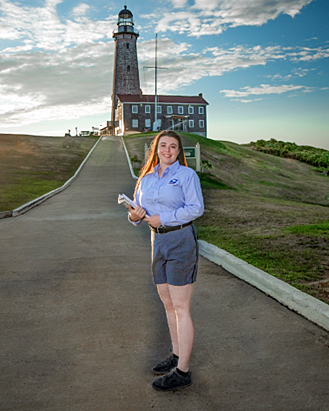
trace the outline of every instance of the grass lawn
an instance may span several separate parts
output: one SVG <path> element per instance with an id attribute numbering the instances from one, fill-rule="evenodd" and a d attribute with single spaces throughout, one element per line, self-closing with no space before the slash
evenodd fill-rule
<path id="1" fill-rule="evenodd" d="M 68 137 L 64 138 L 54 137 L 45 137 L 21 135 L 12 135 L 0 134 L 0 211 L 10 211 L 46 193 L 63 185 L 75 172 L 85 157 L 97 140 L 97 137 Z"/>
<path id="2" fill-rule="evenodd" d="M 196 221 L 199 238 L 217 246 L 280 279 L 324 301 L 329 303 L 329 249 L 328 245 L 329 229 L 329 177 L 316 172 L 313 167 L 295 160 L 277 157 L 256 151 L 249 147 L 233 143 L 206 139 L 196 135 L 181 133 L 184 146 L 191 146 L 199 142 L 201 146 L 201 159 L 212 163 L 211 173 L 199 173 L 202 186 L 205 204 L 205 214 Z M 149 143 L 156 133 L 146 133 L 125 137 L 129 155 L 144 159 L 144 144 Z"/>

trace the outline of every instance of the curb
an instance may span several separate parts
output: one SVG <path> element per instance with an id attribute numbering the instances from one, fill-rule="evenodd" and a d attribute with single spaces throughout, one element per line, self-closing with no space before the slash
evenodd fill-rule
<path id="1" fill-rule="evenodd" d="M 200 253 L 204 257 L 222 267 L 229 272 L 244 281 L 250 284 L 294 311 L 326 330 L 329 331 L 329 305 L 295 288 L 281 280 L 251 265 L 244 261 L 221 249 L 202 240 L 198 240 Z"/>
<path id="2" fill-rule="evenodd" d="M 18 216 L 28 211 L 34 207 L 40 204 L 49 198 L 59 193 L 65 189 L 73 182 L 80 172 L 82 168 L 100 141 L 101 141 L 102 137 L 100 137 L 91 149 L 73 176 L 68 180 L 62 186 L 43 195 L 19 207 L 15 209 L 11 212 L 11 216 L 14 217 Z M 6 216 L 9 217 L 9 215 Z"/>
<path id="3" fill-rule="evenodd" d="M 0 212 L 0 219 L 10 217 L 12 216 L 12 211 L 6 211 L 4 212 Z"/>
<path id="4" fill-rule="evenodd" d="M 121 140 L 125 151 L 128 164 L 131 174 L 132 178 L 133 178 L 137 180 L 138 178 L 135 174 L 133 170 L 133 169 L 130 159 L 129 154 L 124 141 L 123 137 L 121 135 Z"/>

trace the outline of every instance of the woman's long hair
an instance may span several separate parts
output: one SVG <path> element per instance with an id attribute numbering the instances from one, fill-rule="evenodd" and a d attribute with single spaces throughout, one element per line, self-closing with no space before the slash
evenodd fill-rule
<path id="1" fill-rule="evenodd" d="M 177 159 L 180 164 L 187 167 L 187 164 L 185 156 L 181 139 L 178 133 L 172 130 L 163 130 L 152 140 L 146 161 L 140 172 L 135 188 L 134 197 L 138 188 L 142 178 L 147 174 L 153 172 L 154 167 L 159 163 L 159 158 L 157 153 L 158 151 L 158 146 L 160 138 L 165 136 L 174 138 L 178 141 L 179 151 L 180 149 Z"/>

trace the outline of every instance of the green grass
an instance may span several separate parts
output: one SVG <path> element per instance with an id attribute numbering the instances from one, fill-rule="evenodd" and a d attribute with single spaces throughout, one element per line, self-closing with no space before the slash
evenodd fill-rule
<path id="1" fill-rule="evenodd" d="M 277 242 L 278 236 L 271 236 L 251 235 L 232 230 L 228 232 L 226 228 L 222 228 L 211 226 L 201 226 L 197 223 L 198 237 L 225 250 L 239 258 L 268 273 L 289 283 L 294 285 L 303 282 L 318 280 L 322 270 L 316 254 L 310 249 L 306 248 L 293 252 L 287 245 L 290 237 L 286 236 L 286 241 L 282 241 L 282 235 Z"/>
<path id="2" fill-rule="evenodd" d="M 201 185 L 203 189 L 221 189 L 228 190 L 233 189 L 233 188 L 224 183 L 216 178 L 216 177 L 209 173 L 201 173 L 201 172 L 197 174 L 199 175 Z"/>
<path id="3" fill-rule="evenodd" d="M 5 187 L 0 187 L 0 206 L 2 210 L 12 210 L 49 192 L 63 185 L 63 182 L 59 181 L 56 179 L 43 179 L 38 176 L 33 176 L 30 175 L 26 176 L 21 176 L 16 179 L 15 183 L 9 186 Z"/>
<path id="4" fill-rule="evenodd" d="M 329 238 L 329 221 L 321 224 L 301 225 L 294 226 L 290 227 L 287 227 L 285 230 L 293 234 L 305 236 L 320 237 L 325 238 Z"/>

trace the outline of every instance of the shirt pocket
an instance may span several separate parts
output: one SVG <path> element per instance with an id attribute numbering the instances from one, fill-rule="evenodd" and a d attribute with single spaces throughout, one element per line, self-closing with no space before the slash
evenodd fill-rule
<path id="1" fill-rule="evenodd" d="M 181 185 L 178 180 L 177 182 L 176 182 L 172 184 L 166 184 L 161 187 L 159 195 L 159 199 L 160 203 L 164 205 L 170 209 L 175 209 L 181 207 L 184 203 L 184 197 Z"/>
<path id="2" fill-rule="evenodd" d="M 153 202 L 156 190 L 154 188 L 150 188 L 148 189 L 143 191 L 141 196 L 142 204 L 148 203 L 148 204 Z"/>

